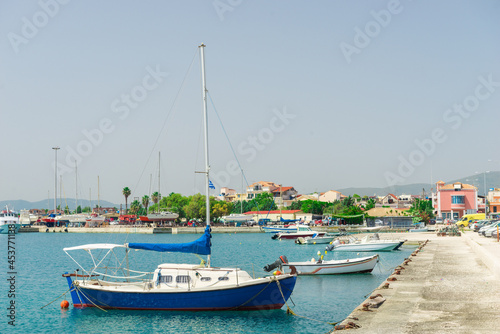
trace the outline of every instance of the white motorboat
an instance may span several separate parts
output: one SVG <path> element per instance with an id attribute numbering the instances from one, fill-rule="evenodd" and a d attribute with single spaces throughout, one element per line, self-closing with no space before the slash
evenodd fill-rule
<path id="1" fill-rule="evenodd" d="M 6 210 L 2 211 L 0 214 L 0 234 L 14 234 L 18 232 L 21 226 L 21 224 L 17 215 L 6 207 Z"/>
<path id="2" fill-rule="evenodd" d="M 300 244 L 328 244 L 332 242 L 336 237 L 337 236 L 325 236 L 321 237 L 317 236 L 312 236 L 314 237 L 300 237 L 295 240 L 295 243 Z"/>
<path id="3" fill-rule="evenodd" d="M 354 237 L 350 236 L 346 238 L 342 237 L 337 238 L 331 245 L 327 246 L 327 250 L 332 251 L 349 251 L 353 252 L 374 251 L 389 251 L 396 250 L 403 245 L 406 240 L 381 240 L 376 232 L 375 234 L 367 236 L 360 240 Z"/>
<path id="4" fill-rule="evenodd" d="M 263 226 L 262 229 L 264 232 L 269 233 L 290 233 L 297 232 L 297 225 L 274 225 L 270 226 Z"/>
<path id="5" fill-rule="evenodd" d="M 273 235 L 272 239 L 284 240 L 282 239 L 296 239 L 300 237 L 311 237 L 315 236 L 320 237 L 324 236 L 327 232 L 323 232 L 313 231 L 310 227 L 303 225 L 296 225 L 297 231 L 298 232 L 289 233 L 285 233 L 281 232 Z"/>
<path id="6" fill-rule="evenodd" d="M 343 274 L 364 273 L 368 273 L 372 271 L 379 260 L 378 254 L 372 256 L 366 257 L 342 260 L 331 260 L 327 261 L 321 260 L 317 261 L 313 260 L 309 262 L 290 262 L 282 265 L 287 266 L 291 269 L 291 273 L 295 272 L 299 275 L 324 275 Z"/>

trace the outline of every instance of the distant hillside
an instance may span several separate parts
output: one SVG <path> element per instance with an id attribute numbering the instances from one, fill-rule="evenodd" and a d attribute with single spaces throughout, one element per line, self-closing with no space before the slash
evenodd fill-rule
<path id="1" fill-rule="evenodd" d="M 408 194 L 417 195 L 421 195 L 424 188 L 427 196 L 430 194 L 431 190 L 431 184 L 419 183 L 418 184 L 402 185 L 396 185 L 391 187 L 375 188 L 372 187 L 368 188 L 350 188 L 338 189 L 342 194 L 347 196 L 356 194 L 362 197 L 366 195 L 367 196 L 384 196 L 390 193 L 397 195 Z"/>
<path id="2" fill-rule="evenodd" d="M 500 171 L 493 171 L 484 174 L 482 173 L 476 174 L 451 181 L 441 180 L 447 183 L 459 182 L 473 185 L 478 187 L 478 194 L 483 196 L 484 192 L 484 185 L 486 180 L 486 186 L 487 192 L 491 188 L 500 188 Z"/>
<path id="3" fill-rule="evenodd" d="M 23 200 L 8 200 L 0 201 L 0 208 L 4 209 L 6 205 L 13 209 L 17 211 L 24 209 L 53 209 L 54 203 L 53 199 L 50 199 L 50 201 L 44 200 L 35 202 L 31 202 Z M 61 208 L 65 208 L 67 204 L 70 210 L 76 210 L 76 200 L 71 198 L 68 199 L 63 199 L 62 203 Z M 119 205 L 103 200 L 100 200 L 100 207 L 115 207 L 119 209 Z M 90 200 L 82 200 L 78 199 L 78 205 L 82 207 L 90 206 Z M 92 207 L 95 207 L 97 204 L 97 200 L 92 202 Z M 60 204 L 58 199 L 58 205 Z"/>
<path id="4" fill-rule="evenodd" d="M 361 196 L 384 196 L 390 193 L 397 195 L 406 194 L 421 195 L 424 188 L 427 196 L 431 193 L 431 189 L 434 190 L 435 184 L 432 185 L 423 183 L 416 183 L 418 184 L 400 185 L 396 185 L 392 187 L 375 188 L 371 187 L 361 188 L 351 188 L 337 189 L 344 195 L 352 195 L 357 194 Z M 454 180 L 443 180 L 446 184 L 458 182 L 474 185 L 478 188 L 478 195 L 484 195 L 484 182 L 486 178 L 486 189 L 495 188 L 500 188 L 500 171 L 492 171 L 483 175 L 483 173 L 476 174 L 458 179 Z"/>

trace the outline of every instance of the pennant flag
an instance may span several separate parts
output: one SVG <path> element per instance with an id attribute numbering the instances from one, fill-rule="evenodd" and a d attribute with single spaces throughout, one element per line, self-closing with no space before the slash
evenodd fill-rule
<path id="1" fill-rule="evenodd" d="M 216 189 L 211 180 L 209 180 L 209 187 L 210 189 L 214 189 L 215 190 Z"/>

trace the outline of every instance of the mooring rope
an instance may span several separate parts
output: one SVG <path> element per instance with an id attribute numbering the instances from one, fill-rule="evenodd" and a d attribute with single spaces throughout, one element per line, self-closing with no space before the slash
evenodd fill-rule
<path id="1" fill-rule="evenodd" d="M 45 305 L 40 308 L 41 309 L 42 309 L 51 304 L 64 295 L 68 292 L 71 291 L 71 288 L 69 289 L 62 294 L 57 297 L 57 298 Z"/>
<path id="2" fill-rule="evenodd" d="M 79 287 L 78 285 L 74 285 L 77 290 L 77 291 L 81 293 L 83 297 L 87 298 L 94 306 L 101 310 L 105 312 L 107 312 L 106 310 L 100 307 L 91 300 L 92 297 L 87 296 Z M 109 307 L 107 304 L 94 298 L 96 301 L 101 303 Z"/>

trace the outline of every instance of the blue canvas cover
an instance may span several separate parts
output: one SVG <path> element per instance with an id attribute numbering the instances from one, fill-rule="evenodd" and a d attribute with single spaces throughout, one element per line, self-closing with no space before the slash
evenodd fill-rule
<path id="1" fill-rule="evenodd" d="M 165 243 L 129 243 L 127 247 L 134 249 L 138 249 L 154 251 L 163 252 L 173 252 L 192 253 L 202 255 L 211 255 L 211 241 L 210 226 L 207 226 L 203 235 L 198 239 L 194 241 L 186 243 L 173 243 L 169 244 Z"/>

